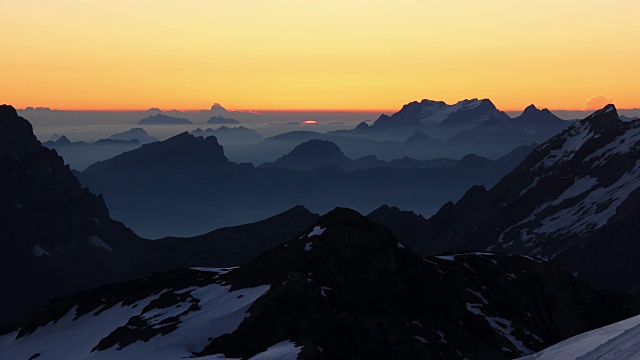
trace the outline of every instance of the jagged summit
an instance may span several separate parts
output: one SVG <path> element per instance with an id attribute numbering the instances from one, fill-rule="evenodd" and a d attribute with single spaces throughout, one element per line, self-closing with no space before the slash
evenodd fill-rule
<path id="1" fill-rule="evenodd" d="M 4 104 L 0 106 L 0 155 L 4 154 L 5 156 L 12 155 L 17 155 L 25 151 L 40 146 L 39 142 L 33 133 L 33 129 L 30 123 L 25 119 L 19 116 L 13 106 Z"/>
<path id="2" fill-rule="evenodd" d="M 640 193 L 640 121 L 624 122 L 619 119 L 614 105 L 608 105 L 584 119 L 576 122 L 535 149 L 514 170 L 488 191 L 469 190 L 455 206 L 448 204 L 422 226 L 428 253 L 440 253 L 448 251 L 501 251 L 561 261 L 577 276 L 599 287 L 612 287 L 632 292 L 639 297 L 640 275 L 635 269 L 634 261 L 640 254 L 636 242 L 640 230 L 637 219 L 640 215 L 637 205 Z"/>
<path id="3" fill-rule="evenodd" d="M 603 108 L 593 113 L 584 120 L 589 120 L 593 121 L 596 120 L 606 121 L 607 119 L 614 120 L 619 120 L 619 118 L 616 107 L 612 104 L 608 104 Z"/>
<path id="4" fill-rule="evenodd" d="M 184 168 L 195 168 L 195 166 L 223 166 L 230 163 L 224 154 L 223 147 L 219 144 L 215 136 L 210 136 L 206 137 L 192 135 L 185 131 L 166 140 L 162 141 L 145 144 L 138 148 L 118 155 L 108 160 L 98 162 L 88 167 L 84 172 L 90 174 L 95 171 L 107 168 L 125 168 L 134 169 L 172 166 L 177 169 Z"/>

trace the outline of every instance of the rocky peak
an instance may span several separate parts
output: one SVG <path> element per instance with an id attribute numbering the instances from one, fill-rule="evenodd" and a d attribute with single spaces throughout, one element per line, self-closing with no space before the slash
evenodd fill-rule
<path id="1" fill-rule="evenodd" d="M 225 166 L 230 163 L 224 154 L 223 148 L 218 142 L 216 136 L 210 136 L 206 137 L 192 135 L 187 132 L 183 132 L 166 140 L 145 144 L 141 147 L 116 156 L 108 160 L 98 162 L 88 167 L 84 172 L 89 174 L 94 171 L 107 168 L 151 168 L 161 166 L 171 166 L 177 168 L 190 168 L 194 169 L 201 166 Z"/>
<path id="2" fill-rule="evenodd" d="M 14 108 L 10 105 L 0 105 L 0 155 L 10 155 L 17 156 L 26 151 L 39 146 L 39 142 L 33 133 L 33 129 L 30 123 L 25 119 L 19 116 Z"/>

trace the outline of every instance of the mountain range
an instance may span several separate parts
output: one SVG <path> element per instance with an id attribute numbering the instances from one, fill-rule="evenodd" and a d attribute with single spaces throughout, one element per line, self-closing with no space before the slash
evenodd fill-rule
<path id="1" fill-rule="evenodd" d="M 614 106 L 610 105 L 575 123 L 535 149 L 515 169 L 489 190 L 482 186 L 471 187 L 457 203 L 447 203 L 429 219 L 388 207 L 381 208 L 371 214 L 371 218 L 396 231 L 400 239 L 410 244 L 417 243 L 423 254 L 439 254 L 447 252 L 472 251 L 507 252 L 562 262 L 575 275 L 598 287 L 612 287 L 624 290 L 638 296 L 640 285 L 640 274 L 636 271 L 635 260 L 640 254 L 637 240 L 640 229 L 636 220 L 639 216 L 637 204 L 640 199 L 640 121 L 623 122 L 618 117 Z"/>
<path id="2" fill-rule="evenodd" d="M 372 155 L 386 161 L 402 158 L 406 156 L 420 160 L 428 160 L 438 158 L 459 158 L 471 153 L 494 159 L 502 156 L 510 150 L 520 146 L 543 142 L 572 123 L 557 117 L 545 108 L 541 110 L 532 105 L 528 106 L 518 117 L 511 118 L 505 113 L 497 109 L 489 99 L 478 100 L 473 99 L 461 101 L 453 105 L 448 105 L 443 102 L 424 100 L 407 104 L 398 112 L 390 116 L 382 114 L 372 125 L 362 122 L 353 129 L 332 131 L 323 134 L 312 131 L 293 131 L 266 138 L 261 142 L 239 146 L 225 146 L 229 158 L 237 162 L 251 162 L 256 165 L 273 161 L 302 143 L 313 139 L 331 141 L 340 147 L 347 157 L 355 159 Z"/>
<path id="3" fill-rule="evenodd" d="M 115 281 L 149 275 L 155 271 L 194 266 L 230 266 L 245 263 L 270 248 L 283 242 L 315 221 L 318 217 L 302 207 L 297 207 L 258 223 L 212 231 L 193 239 L 167 239 L 156 241 L 142 239 L 121 223 L 112 220 L 102 197 L 94 195 L 81 185 L 56 151 L 43 147 L 36 138 L 28 121 L 18 116 L 14 108 L 0 104 L 0 204 L 0 270 L 5 276 L 3 283 L 4 295 L 0 299 L 0 326 L 23 320 L 29 312 L 53 297 Z M 236 244 L 247 244 L 239 253 Z"/>
<path id="4" fill-rule="evenodd" d="M 144 240 L 111 217 L 103 199 L 84 189 L 56 152 L 39 144 L 29 123 L 5 104 L 0 107 L 0 235 L 2 250 L 0 269 L 8 278 L 4 285 L 10 295 L 1 298 L 1 325 L 20 320 L 20 326 L 5 326 L 0 333 L 0 357 L 33 359 L 230 358 L 352 359 L 425 358 L 461 359 L 554 358 L 566 356 L 633 358 L 635 329 L 640 306 L 628 293 L 595 288 L 614 287 L 637 296 L 636 252 L 638 179 L 639 121 L 622 122 L 611 105 L 572 125 L 531 151 L 525 148 L 506 157 L 510 162 L 522 155 L 526 158 L 492 188 L 473 186 L 456 203 L 448 202 L 431 218 L 385 205 L 365 217 L 350 209 L 337 208 L 320 217 L 299 206 L 260 222 L 216 231 L 192 239 L 168 238 L 155 241 Z M 376 180 L 386 167 L 347 172 L 331 164 L 304 171 L 274 167 L 257 169 L 251 165 L 229 162 L 215 137 L 201 138 L 184 133 L 164 142 L 153 143 L 92 166 L 95 174 L 120 174 L 108 181 L 129 185 L 129 196 L 148 202 L 147 193 L 166 194 L 160 179 L 181 179 L 199 191 L 198 182 L 217 187 L 250 178 L 255 187 L 265 186 L 261 173 L 309 174 L 295 179 L 316 190 L 315 177 L 334 186 L 338 174 L 362 174 Z M 471 154 L 450 167 L 439 167 L 438 179 L 448 182 L 447 169 L 466 168 L 464 174 L 475 173 L 497 162 Z M 402 169 L 393 169 L 393 182 L 377 185 L 392 194 Z M 25 319 L 24 312 L 56 295 L 65 295 L 53 300 Z M 335 148 L 325 162 L 344 159 Z M 292 156 L 297 162 L 311 154 L 301 150 Z M 180 191 L 169 200 L 176 204 L 183 200 Z M 147 185 L 135 179 L 141 173 Z M 184 156 L 192 153 L 202 154 L 197 158 Z"/>
<path id="5" fill-rule="evenodd" d="M 501 161 L 495 161 L 474 155 L 469 155 L 446 166 L 429 167 L 429 163 L 435 165 L 442 160 L 419 163 L 407 159 L 387 164 L 373 162 L 371 168 L 357 169 L 356 163 L 361 166 L 370 160 L 350 161 L 344 159 L 334 162 L 325 160 L 341 151 L 333 144 L 317 141 L 305 144 L 290 154 L 287 158 L 298 158 L 299 166 L 280 167 L 276 166 L 255 167 L 251 164 L 230 162 L 226 157 L 224 149 L 213 136 L 204 138 L 184 133 L 167 140 L 144 145 L 140 148 L 92 165 L 77 175 L 83 184 L 95 192 L 103 194 L 114 218 L 124 222 L 145 237 L 157 238 L 169 235 L 193 236 L 214 228 L 255 221 L 301 204 L 314 212 L 323 213 L 337 206 L 349 207 L 366 213 L 386 202 L 427 214 L 434 213 L 442 203 L 458 198 L 470 186 L 478 183 L 492 185 L 518 163 L 518 158 L 527 152 L 520 149 Z M 319 145 L 324 145 L 317 151 L 305 151 L 304 147 Z M 417 163 L 416 168 L 407 167 Z"/>
<path id="6" fill-rule="evenodd" d="M 631 299 L 621 294 L 594 290 L 556 266 L 517 256 L 493 254 L 467 254 L 444 257 L 422 258 L 394 238 L 391 232 L 349 209 L 334 209 L 297 236 L 237 269 L 188 269 L 156 274 L 146 279 L 106 286 L 54 300 L 37 312 L 17 330 L 0 337 L 0 353 L 11 358 L 121 359 L 136 358 L 172 359 L 188 357 L 257 359 L 262 358 L 337 359 L 442 358 L 505 359 L 530 354 L 568 337 L 636 314 L 640 309 Z"/>

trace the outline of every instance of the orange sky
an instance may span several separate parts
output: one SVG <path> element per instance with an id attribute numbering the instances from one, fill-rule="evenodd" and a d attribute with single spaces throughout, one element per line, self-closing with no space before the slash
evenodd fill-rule
<path id="1" fill-rule="evenodd" d="M 520 110 L 531 103 L 552 109 L 583 109 L 590 98 L 602 95 L 604 101 L 612 100 L 620 108 L 639 107 L 640 61 L 640 3 L 636 0 L 603 0 L 524 1 L 502 0 L 469 1 L 389 0 L 205 0 L 171 1 L 26 0 L 3 4 L 0 31 L 3 35 L 0 63 L 0 103 L 10 103 L 17 107 L 44 106 L 59 109 L 207 109 L 216 101 L 230 109 L 354 109 L 396 110 L 409 101 L 427 98 L 452 103 L 465 98 L 489 98 L 502 110 Z"/>

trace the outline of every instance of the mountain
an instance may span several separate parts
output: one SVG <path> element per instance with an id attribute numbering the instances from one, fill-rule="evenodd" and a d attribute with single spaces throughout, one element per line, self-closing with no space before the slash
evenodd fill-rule
<path id="1" fill-rule="evenodd" d="M 561 261 L 572 273 L 598 287 L 612 287 L 640 295 L 640 274 L 635 267 L 635 260 L 640 254 L 640 248 L 636 240 L 640 231 L 637 219 L 640 214 L 636 205 L 640 198 L 640 121 L 624 122 L 619 119 L 614 105 L 608 106 L 579 121 L 538 147 L 518 166 L 488 191 L 482 186 L 473 187 L 455 204 L 447 203 L 431 218 L 414 227 L 421 229 L 424 252 L 432 254 L 472 250 L 500 251 Z M 389 215 L 397 225 L 382 222 L 393 229 L 401 223 L 400 218 Z"/>
<path id="2" fill-rule="evenodd" d="M 121 133 L 117 133 L 110 136 L 109 139 L 114 140 L 126 140 L 124 141 L 136 140 L 143 144 L 160 141 L 155 137 L 149 135 L 144 129 L 140 128 L 133 128 Z"/>
<path id="3" fill-rule="evenodd" d="M 411 161 L 384 162 L 372 157 L 350 160 L 339 157 L 336 163 L 323 163 L 328 159 L 317 159 L 324 150 L 317 150 L 316 145 L 326 146 L 336 153 L 336 145 L 316 141 L 301 146 L 302 150 L 293 152 L 298 166 L 314 165 L 300 170 L 268 166 L 256 168 L 251 164 L 239 164 L 227 160 L 223 148 L 214 137 L 201 138 L 184 133 L 168 140 L 144 145 L 139 149 L 119 155 L 107 161 L 96 163 L 77 175 L 83 184 L 95 192 L 103 194 L 114 218 L 124 222 L 138 233 L 148 238 L 160 238 L 166 236 L 194 236 L 218 227 L 230 226 L 255 221 L 301 204 L 316 213 L 326 212 L 337 206 L 349 207 L 359 211 L 368 212 L 384 203 L 409 209 L 428 215 L 436 211 L 442 203 L 456 199 L 470 186 L 477 183 L 491 185 L 514 167 L 513 163 L 498 163 L 479 156 L 469 156 L 446 168 L 447 161 L 440 159 L 422 162 L 417 168 L 407 168 Z M 304 150 L 311 143 L 312 150 Z"/>
<path id="4" fill-rule="evenodd" d="M 349 209 L 335 209 L 289 241 L 237 269 L 190 269 L 156 274 L 146 279 L 111 285 L 57 299 L 38 311 L 19 329 L 0 337 L 0 356 L 11 358 L 119 359 L 136 358 L 172 359 L 188 357 L 225 358 L 378 359 L 417 359 L 440 358 L 507 359 L 532 353 L 581 332 L 617 321 L 638 313 L 640 307 L 629 298 L 619 293 L 596 291 L 553 265 L 521 257 L 496 254 L 465 254 L 442 257 L 423 258 L 410 251 L 387 230 Z"/>
<path id="5" fill-rule="evenodd" d="M 202 136 L 206 137 L 211 136 L 215 136 L 220 144 L 225 145 L 238 145 L 255 143 L 262 140 L 262 136 L 255 130 L 247 128 L 242 126 L 234 127 L 220 126 L 219 128 L 215 129 L 208 128 L 204 130 L 199 128 L 191 132 L 192 135 L 197 136 Z"/>
<path id="6" fill-rule="evenodd" d="M 20 319 L 26 310 L 41 304 L 50 297 L 111 281 L 124 279 L 134 269 L 136 257 L 140 253 L 142 244 L 134 233 L 121 224 L 111 219 L 102 197 L 93 195 L 86 189 L 82 189 L 79 182 L 55 151 L 42 147 L 33 134 L 31 126 L 28 121 L 18 116 L 14 108 L 6 105 L 0 105 L 0 206 L 0 271 L 6 276 L 3 285 L 6 293 L 20 296 L 1 296 L 0 309 L 11 309 L 10 313 L 3 310 L 1 320 L 3 324 Z"/>
<path id="7" fill-rule="evenodd" d="M 90 173 L 102 170 L 128 170 L 135 171 L 159 169 L 171 169 L 176 170 L 204 166 L 223 167 L 230 163 L 223 153 L 223 148 L 218 143 L 216 137 L 195 137 L 187 132 L 183 132 L 164 141 L 146 144 L 138 149 L 121 154 L 107 160 L 98 162 L 88 167 L 84 173 Z"/>
<path id="8" fill-rule="evenodd" d="M 151 115 L 146 118 L 142 119 L 137 123 L 140 125 L 189 125 L 194 123 L 185 118 L 181 118 L 173 117 L 162 114 L 158 114 L 156 115 Z"/>
<path id="9" fill-rule="evenodd" d="M 207 120 L 206 124 L 224 125 L 235 124 L 239 124 L 241 123 L 237 120 L 231 118 L 227 118 L 217 115 L 219 116 L 213 116 L 208 120 Z M 213 106 L 212 109 L 213 111 Z"/>
<path id="10" fill-rule="evenodd" d="M 225 267 L 244 264 L 272 248 L 280 245 L 317 221 L 319 216 L 310 212 L 302 206 L 296 206 L 286 211 L 257 222 L 217 229 L 208 233 L 189 238 L 168 237 L 150 242 L 149 244 L 154 253 L 160 253 L 156 265 L 151 264 L 148 266 L 167 270 L 166 264 L 171 264 L 171 268 L 186 268 L 198 265 Z"/>
<path id="11" fill-rule="evenodd" d="M 3 289 L 5 296 L 0 297 L 0 327 L 24 320 L 27 314 L 53 297 L 111 282 L 146 276 L 156 271 L 195 266 L 236 266 L 247 262 L 273 246 L 279 245 L 317 220 L 318 216 L 299 206 L 256 223 L 215 230 L 191 239 L 173 238 L 151 241 L 139 237 L 121 223 L 112 220 L 102 197 L 94 195 L 81 185 L 56 151 L 43 147 L 33 134 L 30 122 L 18 116 L 12 106 L 0 105 L 0 248 L 0 270 L 4 274 Z M 156 147 L 149 143 L 149 154 L 171 159 L 164 153 L 152 150 Z M 196 147 L 203 154 L 207 149 Z"/>
<path id="12" fill-rule="evenodd" d="M 468 155 L 459 160 L 440 158 L 420 161 L 406 156 L 401 159 L 396 159 L 389 161 L 383 161 L 374 156 L 367 156 L 356 159 L 349 159 L 335 143 L 327 140 L 313 139 L 305 142 L 297 146 L 289 153 L 279 158 L 274 163 L 264 163 L 259 167 L 277 167 L 300 170 L 311 170 L 326 165 L 337 166 L 346 171 L 352 171 L 383 167 L 410 169 L 423 169 L 441 167 L 450 167 L 460 164 L 459 168 L 465 168 L 469 171 L 473 171 L 471 164 L 478 165 L 480 160 L 484 164 L 480 166 L 480 170 L 492 167 L 498 168 L 504 166 L 505 170 L 511 169 L 521 161 L 529 152 L 533 150 L 533 146 L 521 146 L 508 153 L 495 161 L 481 157 L 476 156 L 475 161 L 471 161 L 474 155 Z"/>
<path id="13" fill-rule="evenodd" d="M 303 170 L 308 170 L 316 168 L 320 166 L 330 164 L 339 166 L 343 168 L 352 160 L 344 155 L 338 146 L 334 143 L 329 141 L 317 139 L 313 139 L 305 142 L 295 147 L 290 153 L 286 154 L 279 158 L 272 164 L 263 164 L 263 166 L 273 166 L 280 167 Z"/>
<path id="14" fill-rule="evenodd" d="M 45 147 L 56 150 L 57 153 L 62 156 L 65 162 L 74 169 L 79 170 L 83 170 L 88 166 L 98 161 L 105 160 L 127 151 L 139 148 L 141 143 L 138 139 L 101 139 L 94 142 L 71 141 L 64 135 L 53 141 L 47 141 L 43 143 Z"/>
<path id="15" fill-rule="evenodd" d="M 540 110 L 535 105 L 531 104 L 525 108 L 522 114 L 512 120 L 516 123 L 535 132 L 537 127 L 550 127 L 555 128 L 556 131 L 559 131 L 566 127 L 567 121 L 556 116 L 547 109 Z"/>
<path id="16" fill-rule="evenodd" d="M 379 139 L 381 134 L 386 134 L 386 139 L 396 139 L 401 136 L 405 138 L 417 130 L 421 130 L 430 136 L 443 140 L 460 131 L 475 128 L 487 120 L 508 121 L 509 117 L 503 112 L 499 111 L 489 99 L 477 99 L 465 100 L 449 105 L 441 101 L 434 101 L 425 99 L 419 102 L 415 101 L 403 106 L 401 110 L 390 116 L 383 114 L 371 125 L 361 124 L 355 129 L 347 131 L 337 131 L 336 134 L 350 135 L 367 134 Z"/>

